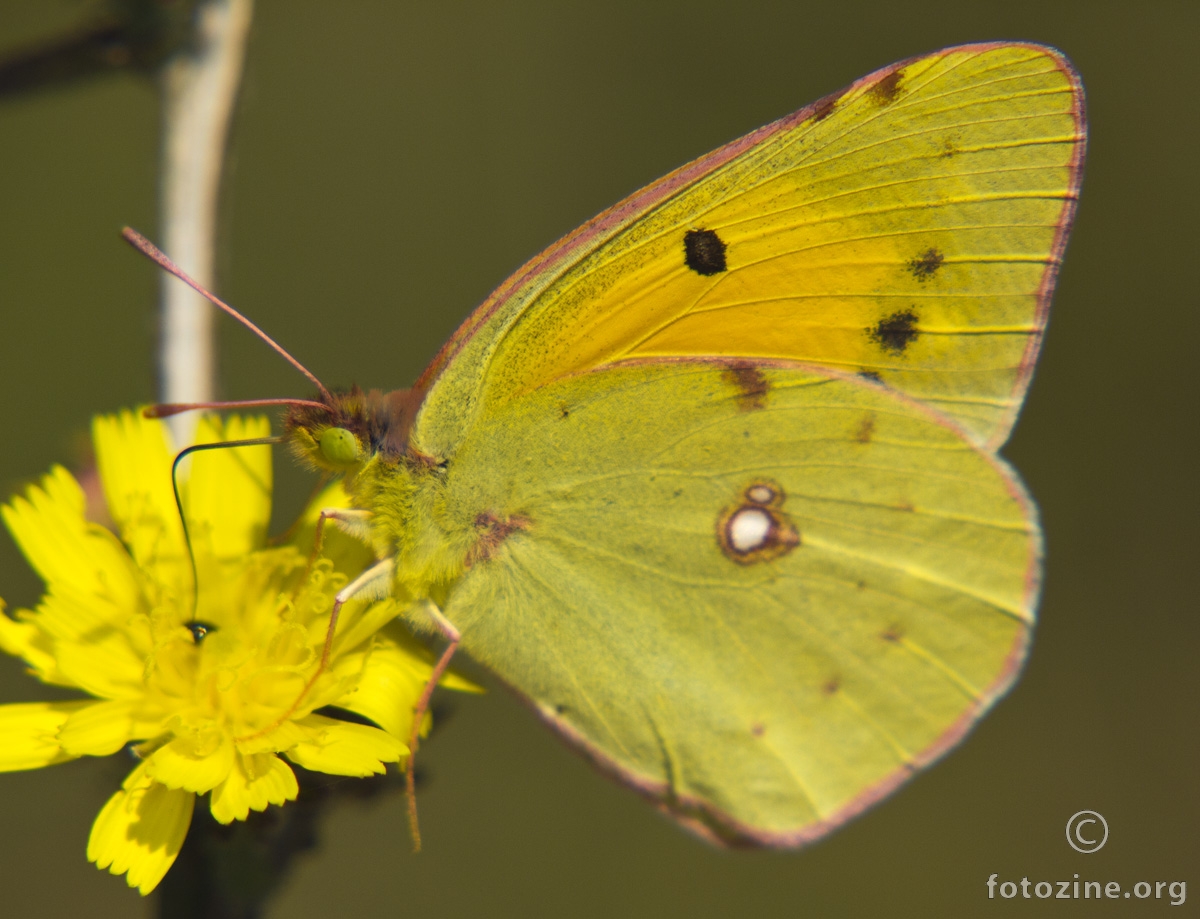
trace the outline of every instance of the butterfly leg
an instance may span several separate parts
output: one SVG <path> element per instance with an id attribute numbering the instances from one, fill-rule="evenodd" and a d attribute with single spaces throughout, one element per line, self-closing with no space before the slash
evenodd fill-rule
<path id="1" fill-rule="evenodd" d="M 391 590 L 394 561 L 389 558 L 380 561 L 363 572 L 335 595 L 335 600 L 327 628 L 320 663 L 316 672 L 305 687 L 303 697 L 327 667 L 331 654 L 333 640 L 340 611 L 344 604 L 351 599 L 380 599 L 388 595 Z"/>
<path id="2" fill-rule="evenodd" d="M 456 650 L 461 638 L 459 631 L 441 612 L 436 605 L 431 602 L 426 604 L 425 608 L 437 631 L 447 640 L 448 644 L 433 669 L 421 695 L 413 709 L 414 716 L 409 739 L 409 757 L 406 768 L 406 792 L 411 835 L 415 852 L 420 852 L 421 842 L 416 804 L 414 763 L 419 741 L 419 732 L 434 689 L 444 674 Z"/>
<path id="3" fill-rule="evenodd" d="M 251 740 L 271 732 L 293 716 L 327 668 L 341 608 L 351 599 L 379 599 L 390 594 L 394 561 L 389 558 L 381 561 L 366 570 L 336 594 L 325 636 L 321 657 L 317 667 L 291 705 L 281 716 L 269 725 L 253 734 L 234 738 L 238 742 Z"/>
<path id="4" fill-rule="evenodd" d="M 370 511 L 357 509 L 337 508 L 325 508 L 320 511 L 315 528 L 314 544 L 310 553 L 304 575 L 300 582 L 301 587 L 307 582 L 323 547 L 326 522 L 331 519 L 337 521 L 343 530 L 353 537 L 369 544 L 371 540 L 369 526 L 369 521 L 372 515 Z"/>

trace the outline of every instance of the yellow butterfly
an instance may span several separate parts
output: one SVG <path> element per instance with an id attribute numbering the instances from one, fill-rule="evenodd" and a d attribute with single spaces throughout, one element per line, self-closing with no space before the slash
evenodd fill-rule
<path id="1" fill-rule="evenodd" d="M 286 436 L 305 463 L 343 475 L 357 509 L 326 514 L 371 543 L 379 560 L 337 598 L 391 594 L 408 602 L 407 621 L 448 640 L 439 673 L 459 646 L 516 690 L 547 723 L 605 771 L 638 790 L 691 830 L 722 843 L 793 847 L 820 836 L 879 799 L 957 742 L 1018 674 L 1031 635 L 1041 570 L 1037 512 L 1013 471 L 994 453 L 1008 437 L 1032 374 L 1079 189 L 1085 140 L 1082 85 L 1061 53 L 1035 44 L 996 43 L 955 47 L 893 65 L 685 166 L 597 217 L 525 265 L 465 321 L 410 391 L 329 393 L 287 409 Z"/>

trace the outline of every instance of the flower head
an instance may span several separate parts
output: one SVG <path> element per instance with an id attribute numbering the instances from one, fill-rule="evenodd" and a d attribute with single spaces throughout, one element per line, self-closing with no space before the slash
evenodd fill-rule
<path id="1" fill-rule="evenodd" d="M 0 772 L 36 768 L 87 755 L 108 755 L 130 746 L 140 761 L 98 815 L 88 843 L 88 858 L 147 893 L 157 885 L 181 850 L 197 794 L 209 793 L 212 815 L 223 824 L 295 798 L 299 788 L 289 761 L 308 769 L 346 776 L 369 776 L 406 757 L 413 707 L 432 670 L 428 654 L 390 622 L 399 611 L 396 601 L 351 601 L 343 607 L 328 667 L 306 691 L 319 665 L 334 594 L 371 559 L 366 549 L 334 533 L 321 560 L 308 564 L 317 509 L 346 501 L 335 485 L 307 513 L 293 542 L 271 547 L 266 542 L 271 493 L 270 448 L 266 445 L 207 451 L 193 456 L 181 467 L 180 492 L 187 540 L 171 488 L 172 451 L 164 425 L 128 412 L 95 419 L 93 433 L 98 467 L 113 531 L 87 519 L 84 489 L 60 466 L 1 509 L 6 525 L 47 588 L 38 608 L 0 616 L 0 649 L 24 659 L 33 675 L 44 682 L 82 690 L 87 699 L 0 706 Z M 255 438 L 269 433 L 265 419 L 202 421 L 198 442 Z M 328 706 L 354 713 L 378 726 L 353 723 L 316 712 Z M 467 682 L 451 676 L 442 684 L 470 690 Z"/>

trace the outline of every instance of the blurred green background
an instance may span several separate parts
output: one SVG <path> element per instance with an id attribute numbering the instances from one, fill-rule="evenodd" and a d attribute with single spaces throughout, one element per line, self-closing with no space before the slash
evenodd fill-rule
<path id="1" fill-rule="evenodd" d="M 1042 506 L 1049 555 L 1040 626 L 1024 678 L 963 746 L 891 798 L 828 839 L 800 853 L 720 853 L 690 838 L 561 746 L 503 691 L 456 701 L 452 718 L 423 751 L 425 853 L 412 856 L 400 798 L 339 807 L 322 822 L 320 850 L 301 859 L 270 915 L 903 916 L 1162 911 L 1168 900 L 1062 904 L 986 900 L 987 876 L 1008 880 L 1200 881 L 1197 548 L 1197 180 L 1200 8 L 1196 3 L 911 2 L 901 3 L 660 2 L 420 4 L 259 0 L 223 192 L 217 288 L 330 384 L 408 385 L 466 313 L 526 258 L 610 203 L 685 161 L 895 60 L 966 40 L 1027 39 L 1058 45 L 1076 62 L 1087 88 L 1091 137 L 1083 194 L 1038 375 L 1007 453 Z M 127 222 L 155 236 L 158 96 L 151 80 L 122 74 L 0 104 L 0 371 L 11 435 L 0 457 L 0 489 L 9 494 L 58 461 L 78 461 L 91 414 L 155 399 L 156 270 L 116 237 Z M 84 860 L 89 825 L 128 767 L 119 757 L 0 776 L 0 880 L 5 915 L 150 916 L 153 906 Z M 305 382 L 242 329 L 221 321 L 221 391 L 226 398 L 306 394 Z M 87 10 L 80 2 L 10 3 L 0 4 L 0 51 L 53 33 Z M 4 534 L 0 536 L 0 593 L 12 607 L 36 602 L 40 587 Z M 1106 816 L 1112 836 L 1102 852 L 1080 856 L 1063 839 L 1067 817 L 1086 807 Z M 0 699 L 17 702 L 46 696 L 13 661 L 0 660 Z M 282 518 L 301 501 L 308 479 L 280 460 Z"/>

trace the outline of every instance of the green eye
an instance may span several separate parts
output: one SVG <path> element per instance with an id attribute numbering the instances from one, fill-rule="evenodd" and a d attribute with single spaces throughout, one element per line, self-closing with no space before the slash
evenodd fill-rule
<path id="1" fill-rule="evenodd" d="M 345 428 L 328 427 L 320 435 L 319 444 L 322 456 L 331 463 L 337 465 L 350 465 L 357 461 L 359 454 L 359 448 L 357 440 L 353 433 Z"/>

